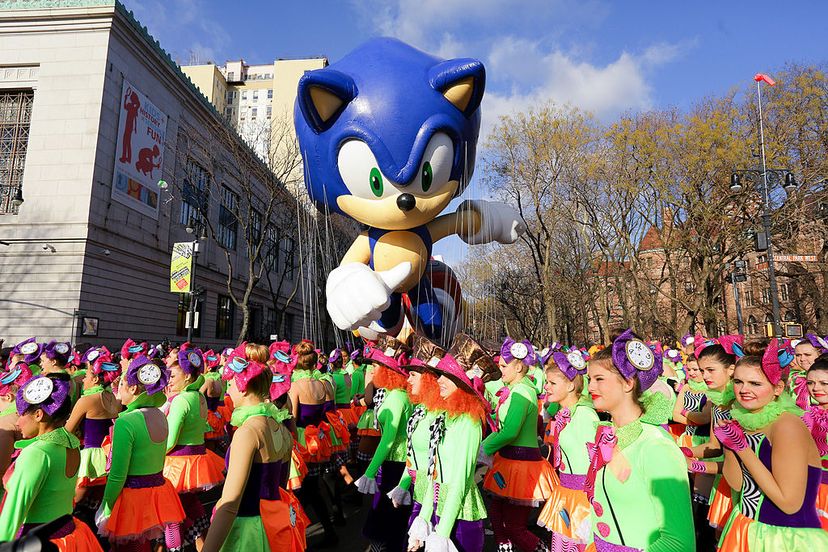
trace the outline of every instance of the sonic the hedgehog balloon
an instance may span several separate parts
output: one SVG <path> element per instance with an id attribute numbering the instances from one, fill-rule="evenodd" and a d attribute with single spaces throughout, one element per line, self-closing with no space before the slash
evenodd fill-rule
<path id="1" fill-rule="evenodd" d="M 451 200 L 462 192 L 472 175 L 480 123 L 480 106 L 485 84 L 485 67 L 476 59 L 441 60 L 394 39 L 380 38 L 365 43 L 339 61 L 323 69 L 307 72 L 299 81 L 294 120 L 305 164 L 306 184 L 311 197 L 322 211 L 341 213 L 369 227 L 359 235 L 341 262 L 329 275 L 326 287 L 328 312 L 339 329 L 360 329 L 363 335 L 384 332 L 397 334 L 405 317 L 402 294 L 408 295 L 411 317 L 418 328 L 431 339 L 450 340 L 460 313 L 460 299 L 448 290 L 434 287 L 432 272 L 442 270 L 441 281 L 457 283 L 430 258 L 434 242 L 455 233 L 468 244 L 514 243 L 524 228 L 518 213 L 506 204 L 477 200 L 465 200 L 456 212 L 439 216 Z"/>

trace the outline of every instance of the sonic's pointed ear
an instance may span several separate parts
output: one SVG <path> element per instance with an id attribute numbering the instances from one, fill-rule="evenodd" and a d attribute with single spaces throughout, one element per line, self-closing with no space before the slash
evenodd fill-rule
<path id="1" fill-rule="evenodd" d="M 357 96 L 357 88 L 352 78 L 345 74 L 335 70 L 326 68 L 305 73 L 299 80 L 297 100 L 300 109 L 307 123 L 317 132 L 323 131 L 330 127 L 347 104 Z"/>
<path id="2" fill-rule="evenodd" d="M 444 61 L 436 65 L 429 70 L 429 79 L 433 88 L 441 92 L 447 100 L 468 117 L 474 113 L 480 105 L 485 87 L 485 68 L 479 60 L 468 58 L 461 58 Z"/>

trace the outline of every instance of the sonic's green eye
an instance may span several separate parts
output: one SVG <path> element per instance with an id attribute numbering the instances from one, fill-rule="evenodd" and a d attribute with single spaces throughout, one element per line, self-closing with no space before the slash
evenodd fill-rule
<path id="1" fill-rule="evenodd" d="M 426 161 L 423 166 L 422 171 L 422 188 L 423 192 L 427 192 L 430 188 L 433 180 L 433 172 L 430 162 Z"/>
<path id="2" fill-rule="evenodd" d="M 382 176 L 378 168 L 375 167 L 370 170 L 370 186 L 371 190 L 376 197 L 381 197 L 383 193 L 383 185 Z"/>

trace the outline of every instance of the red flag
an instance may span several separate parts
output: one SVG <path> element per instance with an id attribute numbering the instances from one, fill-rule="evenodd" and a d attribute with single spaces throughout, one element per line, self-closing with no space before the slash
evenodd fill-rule
<path id="1" fill-rule="evenodd" d="M 769 76 L 765 74 L 759 73 L 758 73 L 754 76 L 754 80 L 757 82 L 763 81 L 767 83 L 768 85 L 773 86 L 777 83 Z"/>

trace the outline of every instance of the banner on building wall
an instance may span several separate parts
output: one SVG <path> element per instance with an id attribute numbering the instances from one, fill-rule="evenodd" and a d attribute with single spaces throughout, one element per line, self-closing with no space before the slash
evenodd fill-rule
<path id="1" fill-rule="evenodd" d="M 189 293 L 191 289 L 193 252 L 193 242 L 178 242 L 174 244 L 171 258 L 170 273 L 170 291 L 178 293 Z"/>
<path id="2" fill-rule="evenodd" d="M 120 112 L 113 177 L 112 194 L 113 199 L 153 218 L 158 219 L 160 191 L 158 183 L 162 178 L 167 115 L 150 102 L 148 98 L 125 79 L 120 100 Z"/>

